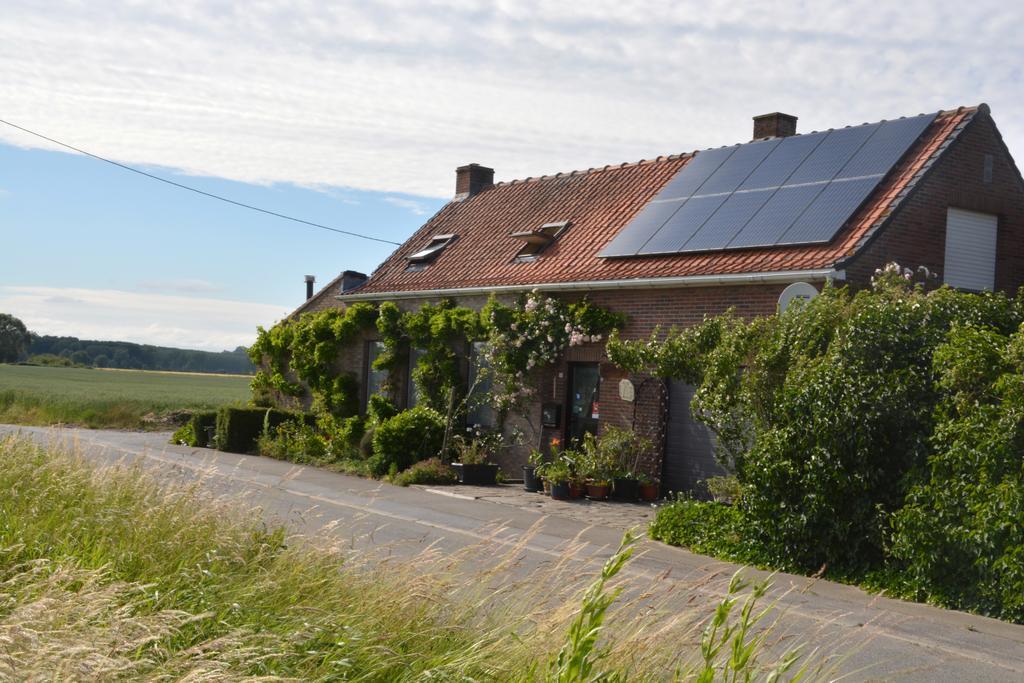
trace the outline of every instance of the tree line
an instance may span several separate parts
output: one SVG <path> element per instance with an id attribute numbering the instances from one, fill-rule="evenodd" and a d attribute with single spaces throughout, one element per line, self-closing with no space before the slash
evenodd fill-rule
<path id="1" fill-rule="evenodd" d="M 64 359 L 69 364 L 105 368 L 239 374 L 252 374 L 255 370 L 245 348 L 240 346 L 232 351 L 213 352 L 115 341 L 84 340 L 68 336 L 41 335 L 28 331 L 21 321 L 7 314 L 0 314 L 0 362 L 18 362 L 32 359 L 49 360 Z"/>

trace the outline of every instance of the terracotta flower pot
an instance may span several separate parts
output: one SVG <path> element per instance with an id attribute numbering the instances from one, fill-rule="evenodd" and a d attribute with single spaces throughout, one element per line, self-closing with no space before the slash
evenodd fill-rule
<path id="1" fill-rule="evenodd" d="M 645 502 L 653 502 L 659 499 L 659 484 L 655 482 L 656 483 L 641 484 L 639 488 L 639 495 L 641 500 Z"/>
<path id="2" fill-rule="evenodd" d="M 587 483 L 587 497 L 591 500 L 605 500 L 608 498 L 610 491 L 610 484 L 607 482 L 599 482 L 595 483 Z"/>
<path id="3" fill-rule="evenodd" d="M 569 482 L 569 497 L 575 499 L 583 498 L 586 494 L 586 487 L 583 483 L 575 482 Z"/>

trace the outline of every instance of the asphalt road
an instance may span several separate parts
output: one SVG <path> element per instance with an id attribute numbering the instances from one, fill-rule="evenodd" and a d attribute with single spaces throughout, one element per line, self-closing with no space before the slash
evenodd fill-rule
<path id="1" fill-rule="evenodd" d="M 374 546 L 389 553 L 412 554 L 432 545 L 445 552 L 473 547 L 483 554 L 482 562 L 502 549 L 522 544 L 522 560 L 514 569 L 525 573 L 565 555 L 565 548 L 577 543 L 580 574 L 590 572 L 617 547 L 622 530 L 479 500 L 458 499 L 418 488 L 401 488 L 270 459 L 168 445 L 169 434 L 90 430 L 54 430 L 0 425 L 0 433 L 18 431 L 40 442 L 76 447 L 88 459 L 102 463 L 137 463 L 169 479 L 198 481 L 215 493 L 240 495 L 259 505 L 268 521 L 285 523 L 306 534 L 333 534 L 354 545 Z M 871 595 L 853 587 L 786 574 L 775 575 L 773 595 L 779 599 L 780 629 L 799 641 L 837 655 L 838 681 L 1024 681 L 1024 627 L 972 615 Z M 660 591 L 683 606 L 716 601 L 724 581 L 738 567 L 647 540 L 625 571 L 645 591 Z"/>

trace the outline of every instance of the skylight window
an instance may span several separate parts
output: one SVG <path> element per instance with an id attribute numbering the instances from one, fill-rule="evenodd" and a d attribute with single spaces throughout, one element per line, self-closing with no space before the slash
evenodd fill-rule
<path id="1" fill-rule="evenodd" d="M 569 220 L 544 224 L 539 229 L 509 233 L 511 237 L 522 240 L 525 244 L 516 255 L 514 260 L 518 262 L 527 262 L 535 260 L 542 251 L 561 236 L 570 225 Z"/>
<path id="2" fill-rule="evenodd" d="M 425 248 L 406 257 L 409 264 L 407 270 L 422 270 L 428 264 L 438 257 L 439 254 L 458 237 L 454 234 L 443 234 L 434 236 Z"/>

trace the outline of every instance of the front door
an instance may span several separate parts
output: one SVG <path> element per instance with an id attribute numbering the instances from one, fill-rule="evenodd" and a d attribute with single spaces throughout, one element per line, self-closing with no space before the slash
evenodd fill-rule
<path id="1" fill-rule="evenodd" d="M 586 433 L 597 434 L 599 417 L 599 402 L 598 404 L 600 377 L 598 363 L 570 363 L 569 368 L 567 405 L 568 415 L 566 430 L 566 444 L 570 447 L 581 440 Z"/>

